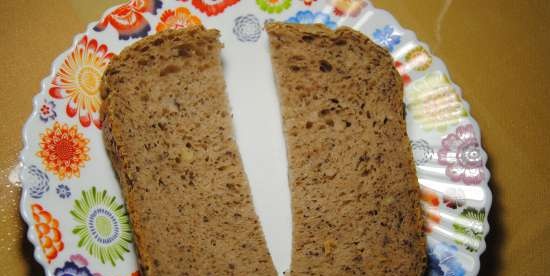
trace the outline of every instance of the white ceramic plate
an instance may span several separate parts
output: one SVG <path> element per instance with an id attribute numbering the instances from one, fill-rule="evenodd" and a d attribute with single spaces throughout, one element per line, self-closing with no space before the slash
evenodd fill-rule
<path id="1" fill-rule="evenodd" d="M 143 37 L 168 28 L 180 28 L 194 23 L 221 30 L 226 81 L 236 127 L 237 140 L 251 185 L 254 200 L 276 267 L 280 273 L 289 267 L 291 243 L 291 216 L 284 143 L 268 48 L 267 36 L 262 27 L 266 20 L 287 21 L 297 23 L 322 23 L 332 28 L 347 25 L 362 32 L 391 52 L 404 79 L 407 128 L 413 148 L 427 222 L 429 265 L 430 275 L 476 275 L 480 267 L 479 256 L 485 249 L 484 238 L 488 231 L 487 214 L 491 204 L 491 194 L 487 186 L 489 173 L 485 165 L 487 157 L 481 147 L 479 127 L 469 113 L 469 105 L 461 98 L 461 90 L 451 80 L 443 62 L 431 54 L 428 47 L 417 40 L 414 33 L 402 28 L 388 12 L 376 9 L 367 0 L 264 0 L 250 1 L 228 0 L 132 0 L 126 4 L 109 9 L 99 21 L 90 24 L 84 33 L 76 36 L 72 47 L 53 62 L 51 75 L 42 81 L 42 90 L 34 99 L 34 110 L 24 129 L 25 147 L 21 154 L 21 180 L 24 186 L 21 208 L 22 216 L 29 226 L 28 237 L 35 246 L 35 257 L 49 275 L 137 275 L 136 257 L 127 215 L 116 179 L 104 149 L 98 110 L 101 103 L 97 88 L 102 73 L 112 56 L 128 45 Z"/>

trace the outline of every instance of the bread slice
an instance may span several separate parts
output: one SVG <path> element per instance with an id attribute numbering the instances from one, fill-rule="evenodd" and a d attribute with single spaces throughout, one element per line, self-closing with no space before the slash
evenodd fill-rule
<path id="1" fill-rule="evenodd" d="M 102 108 L 105 144 L 120 183 L 133 227 L 142 275 L 276 275 L 251 198 L 250 191 L 233 134 L 232 119 L 225 90 L 220 53 L 221 47 L 218 30 L 207 30 L 202 27 L 192 27 L 182 30 L 168 30 L 144 39 L 128 47 L 112 60 L 103 77 L 101 90 L 104 101 Z"/>
<path id="2" fill-rule="evenodd" d="M 301 25 L 272 23 L 267 25 L 274 69 L 278 86 L 288 153 L 293 215 L 293 241 L 291 275 L 422 275 L 426 266 L 425 238 L 422 231 L 423 222 L 419 197 L 419 188 L 404 120 L 402 83 L 399 75 L 392 65 L 392 58 L 386 51 L 358 32 L 346 27 L 333 31 L 321 25 Z"/>

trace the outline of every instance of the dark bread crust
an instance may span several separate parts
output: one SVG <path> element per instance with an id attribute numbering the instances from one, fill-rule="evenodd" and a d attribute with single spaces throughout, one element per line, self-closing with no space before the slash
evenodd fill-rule
<path id="1" fill-rule="evenodd" d="M 102 79 L 101 93 L 104 100 L 102 107 L 103 132 L 106 148 L 118 177 L 132 223 L 142 275 L 276 275 L 251 198 L 248 184 L 233 135 L 231 116 L 227 100 L 220 57 L 221 44 L 217 30 L 206 30 L 201 26 L 176 31 L 168 30 L 141 40 L 126 48 L 112 60 Z"/>
<path id="2" fill-rule="evenodd" d="M 345 27 L 332 31 L 321 25 L 302 25 L 271 23 L 266 26 L 270 41 L 272 60 L 278 86 L 288 151 L 293 217 L 293 242 L 291 275 L 422 275 L 426 266 L 426 241 L 422 229 L 423 221 L 420 203 L 419 188 L 403 114 L 403 91 L 401 79 L 388 52 L 371 41 L 361 33 Z"/>

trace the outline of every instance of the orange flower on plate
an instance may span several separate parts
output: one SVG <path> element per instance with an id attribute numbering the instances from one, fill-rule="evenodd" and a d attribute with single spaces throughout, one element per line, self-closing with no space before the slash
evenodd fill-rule
<path id="1" fill-rule="evenodd" d="M 225 9 L 239 2 L 241 0 L 192 0 L 192 5 L 199 10 L 209 16 L 214 16 L 224 12 Z"/>
<path id="2" fill-rule="evenodd" d="M 47 211 L 39 204 L 33 204 L 31 207 L 33 218 L 35 222 L 34 227 L 38 237 L 40 245 L 49 263 L 57 257 L 58 253 L 64 249 L 64 244 L 62 240 L 62 235 L 58 228 L 59 228 L 59 223 L 57 219 L 53 218 L 51 214 Z"/>
<path id="3" fill-rule="evenodd" d="M 157 10 L 161 8 L 163 4 L 161 0 L 129 0 L 128 2 L 119 6 L 114 10 L 103 18 L 93 29 L 98 32 L 103 32 L 110 24 L 118 33 L 119 40 L 128 40 L 132 38 L 146 37 L 151 28 L 148 21 L 144 16 L 145 13 L 157 14 Z"/>
<path id="4" fill-rule="evenodd" d="M 318 1 L 316 0 L 304 0 L 304 4 L 307 6 L 311 6 L 313 2 Z"/>
<path id="5" fill-rule="evenodd" d="M 404 64 L 398 61 L 395 61 L 394 65 L 397 70 L 401 76 L 402 78 L 403 86 L 406 86 L 411 83 L 411 78 L 409 74 L 408 75 L 404 65 Z"/>
<path id="6" fill-rule="evenodd" d="M 196 16 L 192 15 L 188 9 L 184 7 L 180 7 L 178 8 L 164 11 L 160 18 L 160 22 L 156 25 L 156 31 L 159 32 L 163 31 L 167 29 L 179 29 L 195 25 L 200 25 L 201 23 L 200 19 Z"/>
<path id="7" fill-rule="evenodd" d="M 425 223 L 423 227 L 423 231 L 427 233 L 431 233 L 433 230 L 433 228 L 441 223 L 441 216 L 440 211 L 436 208 L 432 207 L 428 207 L 424 209 L 424 215 Z"/>
<path id="8" fill-rule="evenodd" d="M 441 223 L 441 217 L 439 213 L 438 207 L 440 204 L 439 196 L 433 191 L 429 189 L 423 188 L 421 191 L 421 201 L 425 203 L 424 208 L 424 216 L 426 220 L 425 224 L 423 228 L 424 232 L 430 233 L 434 225 Z"/>
<path id="9" fill-rule="evenodd" d="M 365 0 L 332 0 L 328 1 L 334 6 L 334 14 L 338 16 L 343 16 L 347 15 L 355 17 L 359 15 L 362 11 L 368 4 L 369 3 Z"/>
<path id="10" fill-rule="evenodd" d="M 67 99 L 66 112 L 68 116 L 72 118 L 78 114 L 79 120 L 82 126 L 87 127 L 92 123 L 98 128 L 101 128 L 101 122 L 99 116 L 99 110 L 101 103 L 101 99 L 99 93 L 99 87 L 102 75 L 113 55 L 109 53 L 106 45 L 100 44 L 94 39 L 90 39 L 85 35 L 80 41 L 72 52 L 68 56 L 61 65 L 52 82 L 52 86 L 49 91 L 50 96 L 56 99 Z"/>
<path id="11" fill-rule="evenodd" d="M 89 141 L 84 135 L 78 132 L 76 124 L 70 127 L 66 124 L 62 125 L 56 121 L 52 129 L 46 129 L 44 133 L 40 135 L 40 144 L 41 150 L 37 152 L 37 156 L 42 158 L 44 166 L 48 171 L 52 172 L 58 176 L 60 180 L 75 176 L 80 177 L 80 168 L 83 167 L 86 161 L 90 160 L 88 147 Z"/>
<path id="12" fill-rule="evenodd" d="M 430 205 L 434 207 L 435 207 L 439 206 L 440 202 L 439 197 L 436 193 L 430 190 L 423 188 L 425 189 L 421 189 L 421 200 Z"/>

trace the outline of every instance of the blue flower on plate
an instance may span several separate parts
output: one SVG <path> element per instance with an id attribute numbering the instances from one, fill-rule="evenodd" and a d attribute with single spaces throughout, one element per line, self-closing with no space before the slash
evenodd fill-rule
<path id="1" fill-rule="evenodd" d="M 78 265 L 71 261 L 66 261 L 63 267 L 56 268 L 54 272 L 54 276 L 94 276 L 89 270 L 87 267 L 79 267 Z"/>
<path id="2" fill-rule="evenodd" d="M 56 104 L 52 101 L 44 100 L 44 101 L 40 108 L 39 113 L 39 119 L 46 123 L 50 120 L 55 120 L 57 116 L 57 114 L 55 110 Z"/>
<path id="3" fill-rule="evenodd" d="M 389 50 L 391 52 L 393 51 L 395 46 L 399 44 L 401 41 L 401 36 L 396 33 L 394 27 L 390 26 L 391 25 L 387 25 L 380 29 L 376 29 L 373 34 L 373 35 L 375 42 Z"/>
<path id="4" fill-rule="evenodd" d="M 79 254 L 75 254 L 70 256 L 69 260 L 64 263 L 63 267 L 56 268 L 54 272 L 54 276 L 103 276 L 98 273 L 93 273 L 87 268 L 89 264 L 88 260 L 83 256 Z"/>
<path id="5" fill-rule="evenodd" d="M 33 198 L 37 199 L 42 197 L 45 193 L 49 191 L 50 187 L 49 186 L 49 178 L 47 174 L 34 165 L 30 165 L 23 174 L 22 179 L 26 187 L 28 187 L 29 195 Z"/>
<path id="6" fill-rule="evenodd" d="M 467 273 L 459 261 L 457 259 L 457 253 L 458 251 L 456 246 L 445 244 L 447 243 L 439 243 L 434 246 L 430 246 L 428 250 L 428 271 L 427 276 L 463 276 Z"/>
<path id="7" fill-rule="evenodd" d="M 244 16 L 240 16 L 235 19 L 235 25 L 233 29 L 233 32 L 236 36 L 239 41 L 246 42 L 254 42 L 258 41 L 261 35 L 261 26 L 258 18 L 251 14 L 249 14 Z"/>
<path id="8" fill-rule="evenodd" d="M 417 166 L 426 164 L 427 163 L 432 160 L 434 155 L 434 151 L 426 140 L 420 139 L 419 140 L 411 141 L 411 146 L 413 151 L 413 155 L 415 162 Z"/>
<path id="9" fill-rule="evenodd" d="M 290 23 L 309 24 L 317 23 L 321 23 L 325 25 L 329 28 L 331 29 L 335 29 L 337 25 L 334 21 L 332 21 L 329 15 L 321 12 L 318 12 L 314 13 L 308 10 L 303 10 L 305 11 L 300 11 L 294 16 L 289 18 L 286 22 Z"/>
<path id="10" fill-rule="evenodd" d="M 57 193 L 59 197 L 63 199 L 68 198 L 71 196 L 71 192 L 69 187 L 68 186 L 64 184 L 59 184 L 56 189 L 56 193 Z"/>

